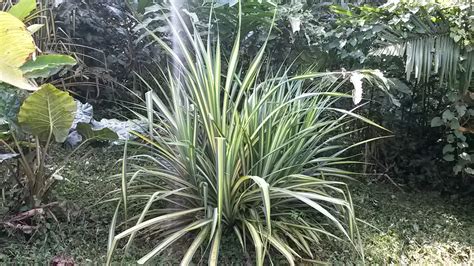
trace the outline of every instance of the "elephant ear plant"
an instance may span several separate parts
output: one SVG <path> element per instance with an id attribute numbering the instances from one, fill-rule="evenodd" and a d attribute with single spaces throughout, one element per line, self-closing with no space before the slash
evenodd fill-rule
<path id="1" fill-rule="evenodd" d="M 58 54 L 45 54 L 40 52 L 34 41 L 33 34 L 45 25 L 38 24 L 25 25 L 24 21 L 32 21 L 41 11 L 35 12 L 37 4 L 35 0 L 21 0 L 5 11 L 0 11 L 0 125 L 5 128 L 0 138 L 1 143 L 12 153 L 0 155 L 0 161 L 20 157 L 21 167 L 21 175 L 27 176 L 25 181 L 19 176 L 19 185 L 24 187 L 24 202 L 20 202 L 20 205 L 25 204 L 30 208 L 37 206 L 52 185 L 51 176 L 45 167 L 45 161 L 52 138 L 59 142 L 64 142 L 73 121 L 76 105 L 72 97 L 68 93 L 61 91 L 49 84 L 44 85 L 39 88 L 35 79 L 49 78 L 65 68 L 76 64 L 76 60 L 70 56 Z M 31 139 L 23 133 L 33 134 L 35 142 L 34 147 L 26 147 L 36 152 L 30 153 L 21 147 Z M 20 141 L 17 137 L 22 136 L 27 141 Z M 30 95 L 25 91 L 36 91 Z"/>
<path id="2" fill-rule="evenodd" d="M 58 89 L 50 84 L 44 84 L 36 91 L 28 96 L 21 105 L 16 119 L 18 123 L 10 123 L 11 128 L 0 129 L 0 142 L 10 153 L 0 155 L 0 161 L 18 158 L 20 165 L 17 178 L 18 184 L 23 190 L 22 200 L 18 202 L 20 207 L 33 210 L 42 206 L 56 180 L 62 180 L 60 172 L 72 154 L 92 141 L 108 141 L 117 139 L 117 134 L 108 128 L 97 130 L 91 129 L 89 124 L 79 123 L 77 128 L 84 140 L 60 162 L 55 165 L 48 164 L 49 151 L 53 143 L 63 143 L 67 138 L 74 120 L 77 107 L 76 103 L 69 93 Z M 20 208 L 13 208 L 14 212 Z"/>
<path id="3" fill-rule="evenodd" d="M 12 131 L 13 144 L 9 145 L 6 141 L 0 140 L 13 154 L 17 153 L 20 158 L 20 164 L 26 180 L 22 182 L 26 189 L 25 204 L 31 208 L 38 207 L 54 182 L 57 172 L 51 172 L 46 167 L 46 158 L 51 144 L 54 140 L 59 143 L 65 142 L 74 119 L 74 115 L 76 108 L 76 104 L 73 98 L 66 92 L 60 90 L 49 84 L 45 84 L 38 90 L 25 99 L 20 108 L 18 116 L 18 121 L 23 133 L 28 133 L 34 136 L 34 149 L 28 148 L 34 152 L 27 152 L 22 146 L 15 133 Z"/>
<path id="4" fill-rule="evenodd" d="M 183 18 L 178 15 L 179 23 L 169 23 L 175 35 L 175 47 L 170 47 L 150 31 L 150 35 L 166 51 L 173 62 L 168 69 L 163 70 L 165 83 L 148 84 L 150 91 L 146 95 L 147 116 L 150 132 L 144 135 L 137 134 L 149 148 L 142 150 L 142 154 L 128 156 L 125 149 L 121 178 L 122 188 L 115 199 L 118 205 L 111 224 L 107 263 L 112 263 L 116 249 L 122 246 L 120 240 L 125 239 L 125 254 L 137 237 L 145 237 L 157 246 L 138 260 L 139 265 L 146 263 L 172 245 L 179 243 L 179 249 L 183 250 L 182 265 L 190 264 L 198 251 L 200 258 L 206 257 L 210 265 L 217 265 L 223 235 L 233 234 L 244 251 L 254 248 L 256 265 L 264 265 L 266 259 L 271 261 L 275 252 L 282 254 L 291 266 L 297 261 L 316 258 L 315 247 L 321 245 L 322 238 L 331 238 L 351 244 L 362 256 L 353 206 L 347 186 L 342 180 L 354 174 L 343 167 L 355 163 L 345 152 L 362 143 L 350 143 L 350 135 L 360 129 L 353 129 L 352 122 L 359 120 L 375 127 L 383 128 L 350 110 L 339 108 L 341 100 L 350 102 L 352 95 L 337 91 L 354 75 L 374 78 L 369 71 L 320 73 L 309 73 L 290 77 L 287 70 L 262 71 L 265 46 L 261 48 L 251 64 L 239 67 L 240 39 L 240 22 L 229 58 L 222 56 L 220 40 L 211 43 L 212 38 L 203 41 L 200 33 L 187 28 Z M 118 217 L 124 217 L 121 224 Z"/>
<path id="5" fill-rule="evenodd" d="M 65 68 L 76 64 L 76 60 L 70 56 L 58 54 L 45 54 L 38 49 L 34 41 L 33 34 L 45 25 L 39 24 L 31 24 L 38 16 L 42 17 L 45 12 L 36 10 L 36 0 L 21 0 L 6 11 L 0 11 L 0 162 L 7 167 L 13 166 L 12 159 L 18 159 L 17 171 L 7 171 L 6 176 L 2 176 L 2 182 L 10 182 L 15 177 L 15 186 L 11 189 L 1 188 L 2 196 L 2 208 L 7 203 L 9 212 L 15 216 L 3 219 L 0 224 L 6 227 L 22 230 L 29 233 L 33 227 L 29 224 L 32 216 L 43 213 L 44 202 L 55 181 L 62 177 L 58 174 L 62 167 L 55 168 L 47 163 L 48 153 L 53 142 L 64 142 L 73 121 L 76 104 L 73 98 L 66 92 L 60 90 L 49 84 L 39 86 L 37 82 L 51 77 Z M 11 195 L 16 200 L 6 203 L 7 195 Z M 31 25 L 25 25 L 24 21 Z"/>

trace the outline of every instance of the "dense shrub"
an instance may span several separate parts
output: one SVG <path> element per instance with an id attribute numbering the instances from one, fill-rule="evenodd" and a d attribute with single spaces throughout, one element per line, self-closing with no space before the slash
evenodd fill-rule
<path id="1" fill-rule="evenodd" d="M 472 171 L 471 148 L 472 138 L 470 118 L 473 114 L 471 97 L 472 83 L 471 77 L 474 70 L 473 35 L 472 24 L 467 23 L 474 7 L 465 1 L 454 1 L 449 3 L 396 1 L 377 7 L 369 7 L 365 6 L 335 11 L 341 15 L 336 31 L 347 32 L 347 28 L 353 29 L 350 34 L 344 35 L 350 42 L 361 37 L 374 43 L 365 47 L 364 64 L 368 66 L 377 63 L 384 67 L 386 75 L 403 80 L 409 93 L 403 97 L 402 104 L 397 110 L 383 108 L 378 121 L 383 124 L 393 124 L 390 128 L 394 130 L 399 143 L 405 143 L 409 146 L 417 145 L 418 158 L 413 160 L 413 153 L 400 150 L 395 153 L 415 161 L 429 161 L 423 169 L 429 169 L 431 165 L 439 165 L 440 169 L 450 168 L 452 173 L 444 171 L 429 171 L 422 175 L 404 174 L 402 178 L 399 171 L 392 174 L 412 184 L 420 183 L 444 190 L 450 187 L 465 187 L 466 181 L 472 180 Z M 406 168 L 403 172 L 417 172 L 419 168 L 410 163 L 406 164 L 400 163 L 394 169 Z M 365 37 L 363 29 L 378 29 L 376 33 Z M 427 155 L 426 150 L 439 150 L 438 156 Z M 392 111 L 399 115 L 391 116 Z M 396 59 L 402 57 L 403 63 Z"/>
<path id="2" fill-rule="evenodd" d="M 69 88 L 81 96 L 91 100 L 133 100 L 133 93 L 128 92 L 141 93 L 141 84 L 135 73 L 146 73 L 145 68 L 154 65 L 149 60 L 156 51 L 144 46 L 143 42 L 137 42 L 139 34 L 133 30 L 137 23 L 133 16 L 133 11 L 125 1 L 112 0 L 102 1 L 83 1 L 65 0 L 58 4 L 54 9 L 58 37 L 68 42 L 67 46 L 74 50 L 83 60 L 84 67 L 77 69 L 75 80 Z"/>
<path id="3" fill-rule="evenodd" d="M 364 150 L 368 161 L 374 163 L 378 167 L 364 167 L 382 174 L 389 170 L 389 175 L 401 182 L 424 188 L 428 187 L 446 190 L 457 187 L 464 188 L 472 181 L 472 160 L 471 156 L 472 130 L 472 78 L 474 55 L 473 51 L 472 6 L 468 1 L 437 2 L 433 1 L 405 1 L 401 0 L 366 4 L 351 3 L 340 6 L 303 1 L 295 5 L 280 5 L 280 14 L 277 22 L 282 30 L 272 41 L 275 45 L 274 61 L 281 61 L 285 59 L 277 56 L 300 56 L 293 65 L 314 65 L 320 69 L 351 69 L 363 67 L 381 69 L 385 75 L 395 82 L 391 92 L 391 103 L 376 90 L 365 89 L 364 96 L 372 101 L 366 115 L 394 132 L 394 138 L 379 146 L 374 143 Z M 439 151 L 435 156 L 427 151 Z M 370 137 L 372 133 L 368 132 L 362 137 Z M 395 167 L 386 167 L 392 164 L 395 157 Z M 435 165 L 438 170 L 430 169 Z M 449 168 L 452 172 L 443 171 Z"/>

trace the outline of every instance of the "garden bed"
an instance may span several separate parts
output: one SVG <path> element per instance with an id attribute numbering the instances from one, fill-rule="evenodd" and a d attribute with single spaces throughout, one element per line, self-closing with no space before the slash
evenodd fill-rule
<path id="1" fill-rule="evenodd" d="M 365 251 L 365 262 L 372 264 L 402 263 L 433 264 L 441 264 L 474 263 L 474 208 L 472 199 L 455 199 L 442 196 L 437 192 L 429 191 L 404 192 L 390 184 L 351 184 L 352 194 L 357 216 L 364 221 L 358 224 Z M 31 235 L 15 233 L 8 236 L 7 231 L 0 231 L 0 264 L 9 263 L 30 264 L 34 262 L 44 264 L 59 258 L 72 258 L 76 263 L 105 262 L 109 224 L 115 208 L 114 203 L 94 205 L 101 201 L 106 193 L 118 188 L 109 176 L 118 172 L 117 161 L 122 155 L 121 146 L 113 147 L 97 147 L 79 152 L 61 174 L 66 179 L 56 186 L 55 191 L 57 206 L 54 210 L 58 220 L 50 219 L 42 222 L 40 229 Z M 333 241 L 328 240 L 315 248 L 316 261 L 343 262 L 352 262 L 361 261 L 351 249 Z M 225 263 L 248 264 L 250 259 L 241 253 L 238 242 L 230 237 L 224 241 L 221 259 Z M 178 263 L 180 251 L 168 251 L 158 258 L 159 262 Z M 136 247 L 125 260 L 132 262 L 140 255 L 145 254 L 149 247 L 142 252 Z M 59 147 L 54 150 L 53 158 L 61 158 L 61 154 L 67 151 Z"/>

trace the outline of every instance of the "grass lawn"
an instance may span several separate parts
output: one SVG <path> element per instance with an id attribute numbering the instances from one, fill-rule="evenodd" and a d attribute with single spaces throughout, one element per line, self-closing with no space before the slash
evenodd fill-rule
<path id="1" fill-rule="evenodd" d="M 421 191 L 405 193 L 391 185 L 372 184 L 368 185 L 352 184 L 354 204 L 359 218 L 364 221 L 358 225 L 365 250 L 365 262 L 372 264 L 405 263 L 428 264 L 474 264 L 474 201 L 470 199 L 453 200 L 441 196 L 436 192 Z M 107 245 L 108 225 L 115 207 L 114 204 L 95 205 L 106 193 L 118 188 L 109 176 L 117 172 L 116 160 L 122 157 L 121 147 L 97 147 L 79 152 L 62 172 L 62 176 L 67 180 L 61 181 L 55 188 L 56 201 L 60 203 L 54 208 L 55 218 L 48 218 L 36 233 L 27 237 L 22 234 L 0 231 L 0 263 L 30 264 L 34 262 L 47 265 L 53 258 L 61 256 L 73 258 L 76 263 L 104 263 Z M 336 263 L 351 262 L 363 262 L 349 248 L 329 240 L 314 248 L 317 256 L 316 260 Z M 221 253 L 223 263 L 245 264 L 251 262 L 240 250 L 237 242 L 229 237 L 224 244 Z M 178 263 L 180 250 L 176 249 L 163 254 L 154 262 L 167 263 Z M 138 255 L 147 253 L 150 247 L 145 250 L 134 249 L 125 262 L 132 262 Z M 59 157 L 64 151 L 58 147 L 54 154 Z M 151 246 L 148 242 L 143 246 Z"/>

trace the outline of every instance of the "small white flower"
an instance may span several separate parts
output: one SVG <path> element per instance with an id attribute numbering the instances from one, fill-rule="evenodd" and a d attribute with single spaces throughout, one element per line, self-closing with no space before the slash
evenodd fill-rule
<path id="1" fill-rule="evenodd" d="M 64 177 L 61 175 L 57 174 L 53 174 L 52 177 L 56 180 L 60 181 L 64 180 Z"/>
<path id="2" fill-rule="evenodd" d="M 292 30 L 293 33 L 298 32 L 299 32 L 301 28 L 300 25 L 301 27 L 301 22 L 300 18 L 296 17 L 290 17 L 289 20 Z"/>
<path id="3" fill-rule="evenodd" d="M 365 77 L 359 73 L 356 72 L 352 74 L 350 80 L 354 87 L 353 92 L 352 90 L 353 101 L 356 105 L 361 102 L 362 98 L 363 91 L 362 86 L 362 79 Z"/>

